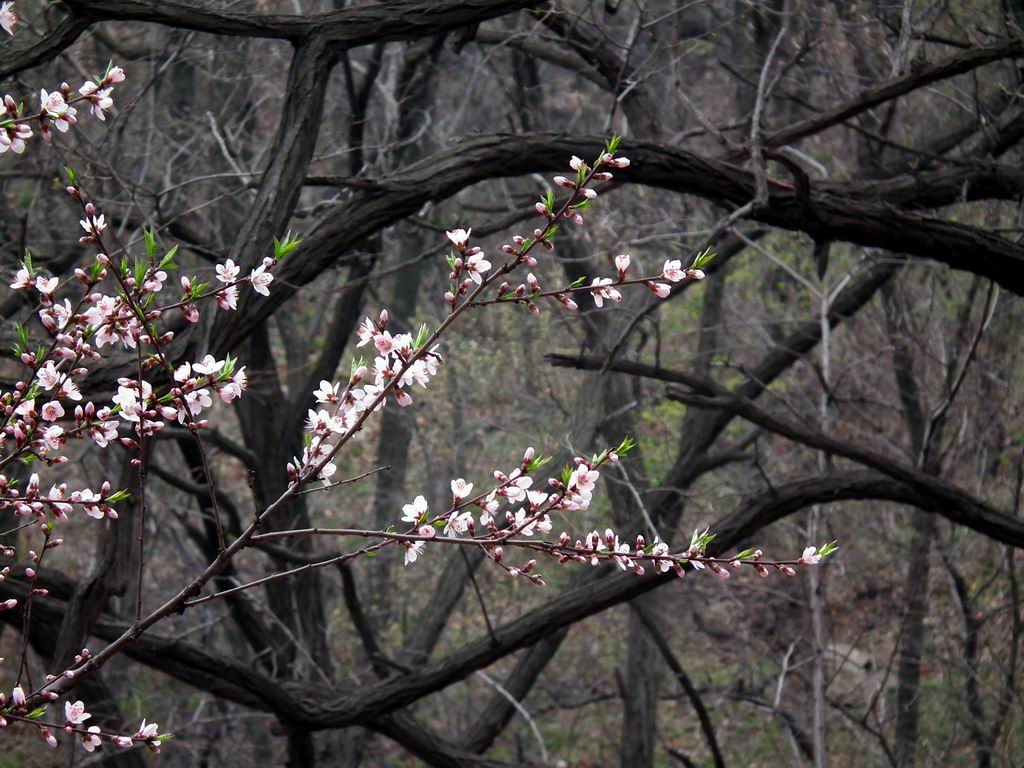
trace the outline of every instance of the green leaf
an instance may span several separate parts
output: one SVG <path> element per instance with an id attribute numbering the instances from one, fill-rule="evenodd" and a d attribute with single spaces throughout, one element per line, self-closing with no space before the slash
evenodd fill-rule
<path id="1" fill-rule="evenodd" d="M 413 344 L 415 349 L 420 349 L 426 342 L 429 337 L 429 331 L 427 326 L 424 322 L 420 327 Z"/>
<path id="2" fill-rule="evenodd" d="M 28 714 L 24 716 L 28 719 L 34 720 L 40 718 L 45 714 L 47 707 L 45 706 L 40 706 L 28 713 Z"/>
<path id="3" fill-rule="evenodd" d="M 837 541 L 832 541 L 819 549 L 818 553 L 822 558 L 826 557 L 830 555 L 839 549 Z"/>
<path id="4" fill-rule="evenodd" d="M 157 246 L 154 229 L 144 227 L 143 231 L 146 250 L 148 254 L 151 258 L 155 258 L 157 251 Z"/>
<path id="5" fill-rule="evenodd" d="M 292 231 L 288 231 L 285 235 L 283 239 L 279 240 L 275 237 L 273 240 L 275 256 L 275 260 L 280 260 L 284 258 L 290 253 L 300 246 L 302 241 L 293 235 Z"/>
<path id="6" fill-rule="evenodd" d="M 535 472 L 548 463 L 553 460 L 553 456 L 548 456 L 536 455 L 532 461 L 527 465 L 526 470 L 527 473 L 533 473 Z"/>
<path id="7" fill-rule="evenodd" d="M 717 255 L 711 247 L 709 247 L 697 255 L 691 265 L 691 268 L 696 269 L 700 269 L 711 262 Z"/>
<path id="8" fill-rule="evenodd" d="M 172 269 L 176 268 L 173 261 L 178 251 L 178 246 L 176 245 L 166 252 L 159 264 L 159 269 Z"/>
<path id="9" fill-rule="evenodd" d="M 136 259 L 134 270 L 134 276 L 136 287 L 141 287 L 145 279 L 145 277 L 148 271 L 148 267 L 146 263 L 139 259 Z"/>

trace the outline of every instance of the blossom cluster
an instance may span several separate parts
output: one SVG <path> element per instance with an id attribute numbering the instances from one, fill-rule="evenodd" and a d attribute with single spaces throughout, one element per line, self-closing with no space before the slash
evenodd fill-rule
<path id="1" fill-rule="evenodd" d="M 245 276 L 231 258 L 214 266 L 214 287 L 191 275 L 170 281 L 177 249 L 160 253 L 153 230 L 144 231 L 145 252 L 133 258 L 124 248 L 113 252 L 106 243 L 108 219 L 96 204 L 86 199 L 71 170 L 65 192 L 82 207 L 80 243 L 96 248 L 95 259 L 65 283 L 36 269 L 27 255 L 10 288 L 31 294 L 43 332 L 43 343 L 31 344 L 28 328 L 19 325 L 15 356 L 27 370 L 10 391 L 0 391 L 0 472 L 13 460 L 38 460 L 48 468 L 70 461 L 64 450 L 70 440 L 90 440 L 101 449 L 117 443 L 133 451 L 174 420 L 200 439 L 215 398 L 229 404 L 245 392 L 248 376 L 232 357 L 172 360 L 173 331 L 160 329 L 159 322 L 174 311 L 190 324 L 200 322 L 200 303 L 209 299 L 224 311 L 236 310 L 243 284 L 264 297 L 270 293 L 275 265 L 300 243 L 289 234 Z M 467 309 L 497 303 L 522 305 L 539 315 L 538 300 L 549 298 L 575 310 L 574 294 L 588 294 L 598 308 L 621 300 L 624 286 L 643 286 L 660 299 L 670 296 L 674 282 L 702 279 L 711 251 L 700 254 L 688 267 L 670 257 L 658 275 L 630 278 L 631 256 L 615 257 L 615 277 L 596 277 L 546 292 L 532 271 L 517 287 L 502 279 L 522 267 L 536 268 L 535 246 L 551 251 L 560 221 L 584 225 L 583 214 L 598 195 L 591 184 L 612 180 L 612 170 L 628 168 L 631 161 L 617 154 L 617 136 L 590 165 L 574 155 L 569 164 L 576 177 L 555 176 L 555 187 L 571 190 L 568 199 L 556 206 L 553 190 L 534 206 L 546 222 L 528 237 L 517 235 L 501 250 L 509 259 L 494 265 L 471 239 L 471 228 L 447 230 L 449 285 L 444 298 L 451 312 L 432 333 L 424 326 L 415 334 L 395 331 L 386 309 L 359 324 L 357 347 L 374 350 L 372 364 L 355 359 L 346 379 L 321 381 L 307 416 L 305 449 L 287 465 L 290 486 L 220 556 L 229 556 L 263 537 L 255 532 L 280 501 L 317 479 L 327 488 L 337 484 L 335 456 L 391 398 L 402 408 L 411 405 L 414 386 L 427 387 L 443 362 L 436 342 Z M 492 562 L 510 574 L 543 584 L 535 558 L 514 565 L 508 550 L 548 556 L 558 563 L 611 563 L 635 573 L 710 569 L 721 576 L 745 564 L 765 576 L 772 568 L 792 574 L 796 565 L 814 565 L 836 547 L 808 548 L 799 560 L 768 562 L 754 549 L 726 560 L 706 555 L 709 531 L 695 532 L 688 548 L 674 553 L 664 541 L 627 540 L 610 529 L 574 539 L 566 532 L 548 541 L 556 520 L 590 508 L 603 465 L 616 462 L 636 445 L 627 438 L 615 449 L 588 458 L 578 457 L 558 476 L 539 482 L 536 473 L 548 460 L 529 448 L 511 471 L 494 470 L 492 480 L 478 486 L 462 477 L 450 481 L 451 500 L 434 516 L 422 494 L 401 509 L 407 531 L 355 532 L 404 547 L 406 565 L 416 562 L 430 542 L 482 547 Z M 53 484 L 45 494 L 38 472 L 24 487 L 0 474 L 0 509 L 12 510 L 43 532 L 43 546 L 28 552 L 26 616 L 34 597 L 47 594 L 40 577 L 45 554 L 63 543 L 52 534 L 77 509 L 96 519 L 117 518 L 116 504 L 128 496 L 104 481 L 97 490 Z M 108 742 L 123 749 L 142 743 L 157 752 L 168 736 L 146 720 L 133 735 L 106 732 L 91 724 L 83 701 L 66 701 L 64 723 L 45 722 L 45 706 L 30 708 L 30 702 L 57 700 L 56 688 L 103 661 L 83 649 L 71 667 L 33 691 L 17 683 L 9 698 L 0 692 L 0 728 L 15 720 L 35 725 L 46 744 L 56 747 L 59 730 L 76 735 L 88 753 Z M 124 72 L 116 66 L 73 93 L 68 86 L 40 94 L 40 112 L 29 115 L 8 95 L 0 108 L 0 152 L 22 152 L 36 122 L 44 139 L 70 128 L 83 104 L 101 121 L 112 105 L 111 87 L 124 80 Z M 89 375 L 105 354 L 133 349 L 133 374 L 121 376 L 110 402 L 87 401 Z M 11 33 L 16 19 L 10 1 L 0 4 L 0 26 Z M 181 609 L 218 595 L 179 602 Z M 0 610 L 16 608 L 18 600 L 7 600 Z M 483 298 L 489 288 L 498 291 L 493 299 Z"/>
<path id="2" fill-rule="evenodd" d="M 106 742 L 122 749 L 130 749 L 137 744 L 145 744 L 153 753 L 159 753 L 162 743 L 170 738 L 170 734 L 160 734 L 157 723 L 149 723 L 144 719 L 135 734 L 122 734 L 105 731 L 96 725 L 86 726 L 86 722 L 92 717 L 83 701 L 66 701 L 64 707 L 64 723 L 46 722 L 46 705 L 30 710 L 26 693 L 21 685 L 17 683 L 9 696 L 0 691 L 0 728 L 6 728 L 10 721 L 30 723 L 37 728 L 40 737 L 50 748 L 57 748 L 59 744 L 56 734 L 62 732 L 77 735 L 80 744 L 86 752 L 93 753 Z M 89 653 L 87 648 L 75 658 L 79 661 L 88 657 Z"/>
<path id="3" fill-rule="evenodd" d="M 286 469 L 293 480 L 304 480 L 313 475 L 327 487 L 338 469 L 331 459 L 339 446 L 331 438 L 346 438 L 353 435 L 367 415 L 384 407 L 389 394 L 401 408 L 413 403 L 410 390 L 415 383 L 425 388 L 443 360 L 436 346 L 425 349 L 426 329 L 422 328 L 415 339 L 410 333 L 390 333 L 388 310 L 381 310 L 376 321 L 368 317 L 358 326 L 358 347 L 371 345 L 377 354 L 370 369 L 360 359 L 353 363 L 351 373 L 345 384 L 323 380 L 313 394 L 319 407 L 308 409 L 306 430 L 310 438 L 301 458 L 295 458 Z"/>
<path id="4" fill-rule="evenodd" d="M 199 304 L 208 299 L 224 310 L 236 309 L 241 286 L 248 283 L 256 294 L 269 295 L 274 266 L 300 243 L 290 235 L 274 242 L 274 256 L 262 259 L 246 276 L 230 258 L 214 267 L 215 288 L 190 275 L 179 278 L 180 292 L 161 305 L 156 300 L 174 291 L 167 274 L 176 268 L 176 247 L 161 253 L 153 230 L 144 230 L 144 252 L 133 257 L 122 247 L 114 258 L 105 240 L 110 225 L 104 213 L 84 195 L 73 170 L 68 168 L 67 194 L 82 207 L 80 242 L 97 250 L 91 263 L 75 270 L 73 279 L 63 281 L 36 268 L 28 253 L 9 286 L 32 296 L 42 336 L 34 339 L 27 325 L 16 324 L 15 358 L 25 369 L 13 386 L 0 390 L 0 472 L 16 460 L 55 468 L 71 461 L 66 451 L 72 440 L 89 440 L 101 449 L 117 444 L 136 451 L 143 440 L 175 421 L 197 434 L 208 425 L 204 415 L 216 398 L 230 404 L 247 389 L 247 373 L 229 356 L 170 362 L 168 346 L 176 334 L 158 328 L 162 318 L 175 311 L 191 324 L 200 321 Z M 25 612 L 28 616 L 33 598 L 48 594 L 40 581 L 45 554 L 65 541 L 53 534 L 77 510 L 94 519 L 117 519 L 116 505 L 129 495 L 104 481 L 96 488 L 71 489 L 63 481 L 50 484 L 47 492 L 38 471 L 24 485 L 0 473 L 0 507 L 26 518 L 42 532 L 42 546 L 27 551 L 28 564 L 20 571 L 28 585 Z M 90 717 L 82 702 L 67 702 L 65 724 L 45 722 L 45 706 L 30 709 L 28 702 L 58 698 L 47 686 L 60 679 L 72 680 L 92 659 L 85 649 L 61 675 L 48 675 L 44 686 L 30 691 L 18 683 L 9 697 L 0 692 L 0 728 L 13 721 L 34 725 L 45 742 L 54 747 L 60 730 L 78 734 L 83 748 L 91 752 L 106 741 L 124 749 L 143 743 L 156 752 L 164 739 L 155 724 L 144 722 L 133 735 L 105 732 L 84 722 Z M 75 109 L 70 104 L 88 101 L 96 118 L 109 108 L 109 85 L 125 79 L 119 68 L 111 68 L 104 77 L 83 86 L 76 98 L 68 99 L 68 89 L 44 96 L 44 114 L 0 120 L 0 151 L 24 149 L 15 143 L 33 119 L 40 123 L 44 138 L 52 126 L 61 132 L 74 123 Z M 96 403 L 87 399 L 93 373 L 104 358 L 121 349 L 134 350 L 138 374 L 120 377 L 111 401 Z M 0 602 L 0 611 L 19 607 L 17 598 Z M 13 547 L 2 546 L 4 557 L 15 558 Z M 0 582 L 11 573 L 10 565 L 0 570 Z M 20 116 L 7 98 L 3 109 Z"/>
<path id="5" fill-rule="evenodd" d="M 578 310 L 578 304 L 572 297 L 579 292 L 589 294 L 596 308 L 603 308 L 606 302 L 621 302 L 621 287 L 641 284 L 657 297 L 663 299 L 671 295 L 671 284 L 687 280 L 702 280 L 706 276 L 703 268 L 715 257 L 710 248 L 703 251 L 685 269 L 680 259 L 666 259 L 660 274 L 629 278 L 631 256 L 623 253 L 615 257 L 616 277 L 580 278 L 569 285 L 545 291 L 536 273 L 530 271 L 516 287 L 506 280 L 499 282 L 493 299 L 478 298 L 482 289 L 520 266 L 535 267 L 539 264 L 532 252 L 538 243 L 546 250 L 553 250 L 559 221 L 567 219 L 579 226 L 584 224 L 582 213 L 598 195 L 590 184 L 610 181 L 613 177 L 611 170 L 630 167 L 630 159 L 616 154 L 619 141 L 615 136 L 591 166 L 576 155 L 571 158 L 569 165 L 575 175 L 572 179 L 560 175 L 553 178 L 554 186 L 570 190 L 570 197 L 557 207 L 553 189 L 534 205 L 535 211 L 546 219 L 545 226 L 534 229 L 532 238 L 517 234 L 501 251 L 513 259 L 491 273 L 492 265 L 480 247 L 470 245 L 471 229 L 458 228 L 447 230 L 446 236 L 457 251 L 447 257 L 450 285 L 443 298 L 454 309 L 459 297 L 476 289 L 468 305 L 478 307 L 498 303 L 507 303 L 524 306 L 535 315 L 541 314 L 539 299 L 550 299 L 571 310 Z"/>
<path id="6" fill-rule="evenodd" d="M 673 571 L 682 578 L 688 566 L 698 571 L 707 569 L 723 578 L 728 578 L 731 570 L 748 566 L 764 578 L 773 570 L 791 576 L 796 574 L 794 566 L 815 565 L 837 549 L 835 541 L 820 548 L 808 546 L 799 559 L 784 561 L 765 561 L 761 549 L 747 549 L 729 558 L 707 556 L 706 549 L 715 537 L 707 528 L 695 530 L 687 548 L 675 552 L 657 537 L 649 545 L 640 534 L 632 542 L 608 528 L 602 533 L 594 529 L 580 540 L 563 531 L 555 542 L 533 539 L 535 533 L 548 534 L 553 528 L 552 514 L 588 509 L 603 464 L 616 462 L 636 444 L 627 438 L 619 447 L 588 459 L 576 456 L 572 467 L 566 467 L 561 478 L 548 478 L 547 485 L 551 492 L 532 490 L 534 479 L 529 473 L 546 462 L 528 448 L 521 466 L 508 475 L 496 470 L 493 475 L 498 484 L 476 497 L 471 496 L 474 485 L 461 478 L 451 481 L 452 501 L 447 512 L 432 518 L 424 495 L 403 506 L 402 521 L 412 526 L 406 533 L 390 536 L 405 549 L 405 565 L 413 564 L 424 554 L 426 545 L 436 534 L 435 527 L 443 527 L 444 534 L 458 543 L 478 545 L 512 576 L 526 575 L 532 582 L 544 584 L 542 577 L 534 572 L 538 561 L 531 559 L 521 565 L 508 565 L 507 549 L 517 548 L 550 556 L 560 565 L 572 561 L 596 566 L 611 561 L 622 569 L 642 576 L 650 566 L 657 574 Z M 498 527 L 495 516 L 502 498 L 512 507 L 525 503 L 516 510 L 505 510 L 505 526 Z M 480 510 L 478 528 L 472 507 Z M 387 539 L 387 532 L 375 534 Z"/>
<path id="7" fill-rule="evenodd" d="M 38 112 L 26 113 L 24 106 L 7 93 L 0 102 L 0 155 L 9 150 L 16 154 L 24 153 L 26 142 L 33 137 L 32 123 L 38 124 L 40 134 L 45 141 L 51 141 L 54 129 L 65 134 L 77 121 L 78 107 L 85 106 L 97 120 L 106 121 L 106 114 L 113 106 L 113 86 L 126 80 L 124 72 L 119 66 L 111 66 L 105 74 L 84 82 L 75 93 L 67 83 L 62 83 L 55 91 L 40 90 Z M 11 35 L 17 19 L 11 2 L 4 2 L 0 9 L 0 25 Z"/>

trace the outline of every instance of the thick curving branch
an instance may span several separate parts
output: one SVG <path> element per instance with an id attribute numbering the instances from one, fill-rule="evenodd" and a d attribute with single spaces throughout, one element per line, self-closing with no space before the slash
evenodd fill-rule
<path id="1" fill-rule="evenodd" d="M 63 0 L 63 5 L 80 18 L 92 21 L 111 20 L 147 22 L 219 35 L 281 39 L 295 42 L 314 36 L 336 48 L 346 49 L 382 41 L 399 41 L 425 37 L 483 21 L 523 8 L 539 4 L 538 0 L 390 0 L 385 3 L 352 7 L 334 11 L 306 14 L 283 14 L 248 12 L 234 9 L 215 9 L 197 2 L 184 2 L 180 0 Z"/>
<path id="2" fill-rule="evenodd" d="M 61 18 L 53 29 L 42 38 L 27 44 L 21 41 L 29 35 L 18 36 L 17 43 L 9 43 L 0 48 L 0 79 L 7 78 L 32 67 L 40 65 L 52 60 L 59 54 L 72 45 L 92 23 L 86 19 L 76 15 L 68 15 Z"/>
<path id="3" fill-rule="evenodd" d="M 250 328 L 270 315 L 300 287 L 310 282 L 371 234 L 417 212 L 426 201 L 440 202 L 481 181 L 563 169 L 570 154 L 599 152 L 603 140 L 554 134 L 498 135 L 475 137 L 375 182 L 362 182 L 351 198 L 334 206 L 292 259 L 286 260 L 280 271 L 281 283 L 269 298 L 221 320 L 215 334 L 217 350 L 230 349 L 248 334 Z M 809 234 L 817 240 L 843 241 L 933 260 L 992 279 L 1015 294 L 1024 295 L 1024 247 L 982 229 L 947 221 L 886 203 L 859 199 L 874 182 L 833 187 L 837 192 L 818 192 L 812 187 L 805 196 L 789 184 L 770 183 L 768 202 L 752 217 L 766 224 Z M 619 180 L 697 196 L 727 207 L 744 205 L 754 198 L 754 176 L 738 167 L 654 142 L 625 142 L 623 151 L 633 159 L 632 166 L 616 175 Z M 918 192 L 932 204 L 957 202 L 962 194 L 963 178 L 952 184 L 930 184 Z M 914 206 L 914 196 L 900 187 L 896 193 L 904 206 Z M 1000 186 L 1021 175 L 1008 172 L 1000 176 Z M 934 190 L 940 186 L 949 198 L 938 200 Z"/>

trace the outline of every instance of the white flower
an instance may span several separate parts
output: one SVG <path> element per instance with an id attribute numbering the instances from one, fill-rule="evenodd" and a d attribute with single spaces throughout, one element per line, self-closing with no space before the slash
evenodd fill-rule
<path id="1" fill-rule="evenodd" d="M 473 514 L 470 512 L 464 512 L 460 514 L 456 513 L 452 513 L 447 520 L 445 525 L 444 532 L 447 536 L 453 538 L 466 532 L 470 524 L 473 520 Z"/>
<path id="2" fill-rule="evenodd" d="M 460 250 L 464 250 L 468 242 L 472 229 L 465 229 L 458 228 L 446 231 L 446 235 L 453 245 Z"/>
<path id="3" fill-rule="evenodd" d="M 105 111 L 110 109 L 113 105 L 113 100 L 110 96 L 112 88 L 103 88 L 89 96 L 90 110 L 94 117 L 105 122 Z"/>
<path id="4" fill-rule="evenodd" d="M 17 16 L 15 12 L 13 0 L 9 0 L 0 4 L 0 27 L 10 35 L 14 35 L 14 27 L 17 22 Z"/>
<path id="5" fill-rule="evenodd" d="M 39 384 L 44 390 L 50 390 L 57 386 L 60 382 L 61 374 L 52 360 L 46 362 L 43 367 L 39 369 L 37 376 Z"/>
<path id="6" fill-rule="evenodd" d="M 473 483 L 467 483 L 464 479 L 461 478 L 451 481 L 451 488 L 453 496 L 457 501 L 468 497 L 472 491 L 473 487 Z"/>
<path id="7" fill-rule="evenodd" d="M 402 544 L 405 549 L 405 553 L 404 564 L 407 566 L 417 560 L 418 556 L 422 553 L 424 546 L 424 542 L 420 541 L 408 542 L 403 541 Z"/>
<path id="8" fill-rule="evenodd" d="M 491 263 L 484 258 L 483 252 L 481 252 L 469 257 L 465 263 L 465 268 L 472 280 L 478 284 L 482 283 L 482 277 L 491 267 Z"/>
<path id="9" fill-rule="evenodd" d="M 102 742 L 98 734 L 102 731 L 98 726 L 90 726 L 87 734 L 82 734 L 82 746 L 87 752 L 92 753 L 97 747 L 101 746 Z"/>
<path id="10" fill-rule="evenodd" d="M 11 288 L 16 290 L 31 287 L 35 284 L 32 277 L 26 268 L 23 267 L 18 270 L 14 281 L 10 285 Z M 1 132 L 0 135 L 4 135 Z"/>
<path id="11" fill-rule="evenodd" d="M 151 723 L 147 724 L 146 720 L 144 719 L 135 737 L 135 738 L 143 740 L 148 740 L 156 736 L 159 732 L 158 725 L 155 723 Z"/>
<path id="12" fill-rule="evenodd" d="M 235 281 L 241 269 L 234 263 L 232 259 L 228 259 L 223 265 L 217 264 L 215 270 L 219 281 L 223 283 L 231 283 Z"/>
<path id="13" fill-rule="evenodd" d="M 211 355 L 206 355 L 202 361 L 195 363 L 192 367 L 195 372 L 203 375 L 210 376 L 220 371 L 225 364 L 225 361 L 218 361 Z"/>
<path id="14" fill-rule="evenodd" d="M 60 91 L 56 91 L 48 93 L 44 88 L 40 93 L 41 111 L 51 118 L 55 127 L 62 132 L 67 132 L 70 125 L 76 122 L 75 117 L 77 110 L 66 103 Z"/>
<path id="15" fill-rule="evenodd" d="M 618 302 L 621 301 L 621 295 L 619 291 L 611 287 L 612 281 L 610 278 L 593 278 L 590 291 L 593 297 L 595 305 L 600 309 L 603 305 L 603 301 L 607 299 Z"/>
<path id="16" fill-rule="evenodd" d="M 274 278 L 272 274 L 266 271 L 266 266 L 262 264 L 250 273 L 250 280 L 255 291 L 264 296 L 269 296 L 269 286 Z"/>
<path id="17" fill-rule="evenodd" d="M 425 517 L 428 511 L 428 505 L 424 496 L 418 495 L 412 503 L 403 506 L 403 513 L 402 521 L 415 524 Z"/>

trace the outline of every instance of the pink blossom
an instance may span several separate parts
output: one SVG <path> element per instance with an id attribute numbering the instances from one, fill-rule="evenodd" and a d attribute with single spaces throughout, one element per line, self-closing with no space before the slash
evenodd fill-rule
<path id="1" fill-rule="evenodd" d="M 40 276 L 36 278 L 35 285 L 36 289 L 42 294 L 51 294 L 56 290 L 58 283 L 58 278 L 55 277 L 47 278 Z"/>
<path id="2" fill-rule="evenodd" d="M 682 269 L 680 260 L 666 260 L 663 268 L 662 277 L 672 282 L 678 282 L 686 277 L 686 273 Z"/>
<path id="3" fill-rule="evenodd" d="M 0 155 L 11 149 L 15 154 L 22 154 L 25 149 L 25 141 L 33 136 L 32 131 L 30 126 L 25 123 L 19 123 L 12 126 L 8 126 L 0 129 Z M 4 111 L 0 111 L 1 116 Z"/>
<path id="4" fill-rule="evenodd" d="M 64 407 L 57 401 L 55 400 L 46 403 L 43 406 L 40 413 L 43 420 L 52 422 L 57 420 L 65 415 Z"/>
<path id="5" fill-rule="evenodd" d="M 89 726 L 87 734 L 81 734 L 82 746 L 84 750 L 90 753 L 94 751 L 97 747 L 101 746 L 101 740 L 99 736 L 100 730 L 99 726 Z"/>
<path id="6" fill-rule="evenodd" d="M 557 294 L 556 298 L 559 302 L 568 309 L 574 311 L 578 309 L 577 303 L 570 298 L 563 294 Z"/>
<path id="7" fill-rule="evenodd" d="M 615 264 L 620 280 L 624 277 L 630 265 L 631 260 L 629 254 L 620 254 L 615 257 Z"/>
<path id="8" fill-rule="evenodd" d="M 611 278 L 593 278 L 591 285 L 591 292 L 595 304 L 598 308 L 602 308 L 605 298 L 617 302 L 621 301 L 621 295 L 619 291 L 611 287 L 612 282 Z"/>
<path id="9" fill-rule="evenodd" d="M 815 565 L 819 563 L 821 559 L 821 555 L 817 554 L 817 548 L 814 546 L 810 546 L 805 548 L 799 561 L 801 563 L 807 565 Z"/>
<path id="10" fill-rule="evenodd" d="M 586 165 L 584 161 L 580 157 L 573 155 L 571 159 L 569 164 L 573 171 L 578 171 Z"/>
<path id="11" fill-rule="evenodd" d="M 130 737 L 117 735 L 111 738 L 112 743 L 123 749 L 129 749 L 134 746 L 134 742 Z"/>
<path id="12" fill-rule="evenodd" d="M 60 382 L 62 375 L 52 360 L 46 362 L 39 370 L 37 374 L 39 385 L 45 390 L 50 390 L 57 386 Z"/>
<path id="13" fill-rule="evenodd" d="M 58 743 L 56 738 L 48 728 L 42 727 L 39 732 L 40 736 L 49 747 L 57 749 Z"/>
<path id="14" fill-rule="evenodd" d="M 65 712 L 66 720 L 73 725 L 78 725 L 91 718 L 91 714 L 86 711 L 84 703 L 80 700 L 72 703 L 68 700 L 65 704 Z"/>
<path id="15" fill-rule="evenodd" d="M 241 396 L 242 392 L 246 390 L 247 386 L 247 376 L 244 366 L 236 371 L 228 381 L 222 382 L 217 388 L 217 392 L 223 402 L 229 403 Z"/>
<path id="16" fill-rule="evenodd" d="M 646 284 L 649 289 L 659 298 L 664 299 L 670 295 L 672 287 L 665 283 L 649 281 Z"/>
<path id="17" fill-rule="evenodd" d="M 120 66 L 115 66 L 108 71 L 104 79 L 104 83 L 111 83 L 115 84 L 125 81 L 125 75 L 123 70 Z"/>
<path id="18" fill-rule="evenodd" d="M 216 298 L 217 303 L 220 308 L 225 311 L 237 309 L 238 290 L 237 286 L 233 285 L 217 293 Z"/>
<path id="19" fill-rule="evenodd" d="M 105 110 L 109 110 L 113 105 L 113 101 L 110 95 L 112 88 L 101 88 L 87 97 L 90 103 L 90 110 L 94 117 L 105 122 Z"/>

